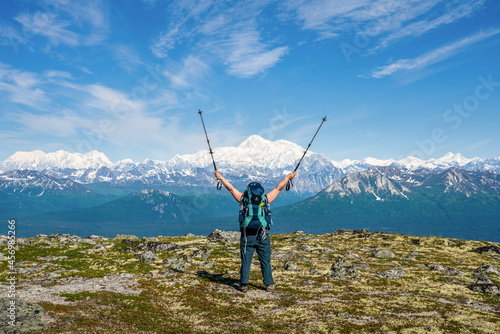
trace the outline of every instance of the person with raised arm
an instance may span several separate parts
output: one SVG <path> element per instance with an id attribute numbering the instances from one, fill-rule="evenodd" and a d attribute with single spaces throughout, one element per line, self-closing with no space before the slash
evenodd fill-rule
<path id="1" fill-rule="evenodd" d="M 257 251 L 263 277 L 263 282 L 268 292 L 274 289 L 271 265 L 271 247 L 269 233 L 271 223 L 272 224 L 270 207 L 270 203 L 274 201 L 282 189 L 286 186 L 289 181 L 295 177 L 295 172 L 288 174 L 275 188 L 265 195 L 264 188 L 257 182 L 250 182 L 243 193 L 234 188 L 218 171 L 215 171 L 215 176 L 233 196 L 236 201 L 240 203 L 239 219 L 241 232 L 240 245 L 241 268 L 240 271 L 240 288 L 242 292 L 246 292 L 248 288 L 251 262 L 255 251 Z"/>

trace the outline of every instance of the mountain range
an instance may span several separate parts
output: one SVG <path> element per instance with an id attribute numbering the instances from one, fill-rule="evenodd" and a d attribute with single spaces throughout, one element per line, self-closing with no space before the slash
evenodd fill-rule
<path id="1" fill-rule="evenodd" d="M 167 161 L 146 160 L 138 163 L 128 159 L 113 163 L 102 153 L 95 151 L 83 155 L 61 151 L 46 154 L 40 151 L 16 153 L 0 164 L 0 218 L 20 218 L 23 222 L 20 232 L 29 234 L 68 231 L 75 233 L 113 234 L 117 231 L 142 234 L 182 233 L 188 224 L 190 231 L 205 233 L 215 226 L 234 228 L 237 204 L 226 191 L 217 192 L 213 184 L 213 167 L 207 150 L 190 155 L 178 155 Z M 294 192 L 283 192 L 273 204 L 276 232 L 304 230 L 320 233 L 339 228 L 363 228 L 424 235 L 431 234 L 492 240 L 493 235 L 499 235 L 500 209 L 500 158 L 483 159 L 477 158 L 468 159 L 459 154 L 450 153 L 439 159 L 422 160 L 411 157 L 400 160 L 381 160 L 370 158 L 357 161 L 346 160 L 335 162 L 318 153 L 308 152 L 301 165 L 295 182 Z M 243 189 L 250 180 L 260 180 L 266 188 L 273 187 L 289 172 L 293 169 L 305 150 L 294 143 L 282 140 L 270 142 L 254 134 L 237 147 L 214 148 L 215 156 L 220 171 L 237 187 Z"/>
<path id="2" fill-rule="evenodd" d="M 500 241 L 500 175 L 492 172 L 484 171 L 469 171 L 454 167 L 444 170 L 419 169 L 414 171 L 390 166 L 376 166 L 367 170 L 350 174 L 334 182 L 316 195 L 300 202 L 277 208 L 273 212 L 280 220 L 280 224 L 289 224 L 304 230 L 317 231 L 338 228 L 366 229 L 380 231 L 387 231 L 417 235 L 444 235 L 451 237 Z"/>
<path id="3" fill-rule="evenodd" d="M 144 188 L 163 188 L 169 190 L 181 191 L 187 187 L 211 187 L 214 180 L 213 168 L 208 150 L 203 150 L 194 154 L 178 155 L 167 161 L 152 160 L 148 159 L 138 163 L 128 159 L 113 163 L 101 152 L 93 151 L 86 154 L 72 153 L 61 151 L 46 153 L 41 151 L 25 152 L 17 152 L 4 161 L 0 163 L 0 171 L 25 170 L 23 169 L 38 171 L 59 179 L 69 179 L 82 184 L 95 184 L 104 183 L 112 186 L 131 188 L 137 190 Z M 449 153 L 438 159 L 422 160 L 412 156 L 399 160 L 390 159 L 384 160 L 369 157 L 361 160 L 352 160 L 334 161 L 321 154 L 309 151 L 302 162 L 292 190 L 304 198 L 315 194 L 328 186 L 335 180 L 354 172 L 365 170 L 373 166 L 391 166 L 413 170 L 424 168 L 432 170 L 440 170 L 452 167 L 458 167 L 468 170 L 479 170 L 500 172 L 500 158 L 474 158 L 468 159 L 459 154 Z M 214 148 L 214 155 L 220 172 L 237 187 L 243 187 L 251 181 L 258 180 L 264 184 L 273 186 L 282 179 L 284 175 L 293 170 L 305 149 L 287 140 L 269 141 L 257 135 L 252 135 L 238 146 Z"/>

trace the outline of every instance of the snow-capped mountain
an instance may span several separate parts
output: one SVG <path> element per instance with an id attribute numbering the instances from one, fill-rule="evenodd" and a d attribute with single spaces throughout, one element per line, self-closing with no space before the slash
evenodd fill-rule
<path id="1" fill-rule="evenodd" d="M 410 170 L 389 166 L 375 166 L 366 170 L 350 174 L 335 181 L 328 187 L 314 196 L 300 202 L 276 208 L 273 212 L 274 219 L 304 230 L 317 231 L 335 230 L 336 228 L 359 229 L 365 228 L 374 231 L 390 231 L 399 233 L 423 235 L 446 235 L 451 237 L 486 240 L 490 240 L 500 232 L 500 174 L 486 171 L 469 171 L 455 167 L 444 170 L 432 170 L 426 169 Z"/>
<path id="2" fill-rule="evenodd" d="M 43 173 L 37 171 L 27 170 L 14 170 L 9 172 L 0 173 L 0 216 L 8 215 L 11 219 L 14 215 L 66 210 L 74 209 L 98 205 L 113 198 L 113 196 L 105 196 L 91 192 L 84 186 L 69 179 L 58 179 Z"/>
<path id="3" fill-rule="evenodd" d="M 86 154 L 75 153 L 71 153 L 61 150 L 50 153 L 45 153 L 39 150 L 29 152 L 16 152 L 6 160 L 0 164 L 0 169 L 5 171 L 12 170 L 25 169 L 41 171 L 48 171 L 52 169 L 97 169 L 103 167 L 113 167 L 114 165 L 106 156 L 105 154 L 94 150 Z"/>
<path id="4" fill-rule="evenodd" d="M 57 178 L 70 179 L 84 184 L 106 182 L 115 185 L 132 185 L 152 187 L 157 186 L 210 186 L 214 179 L 211 158 L 207 149 L 194 154 L 178 155 L 167 161 L 149 160 L 137 162 L 127 159 L 113 163 L 102 153 L 95 151 L 84 154 L 61 151 L 46 153 L 40 151 L 26 152 L 17 152 L 0 164 L 0 171 L 18 170 L 25 169 L 40 171 Z M 268 186 L 273 186 L 282 179 L 283 175 L 292 171 L 305 149 L 294 143 L 284 140 L 270 141 L 253 134 L 238 146 L 214 148 L 214 155 L 219 171 L 236 186 L 241 187 L 251 181 L 257 180 Z M 480 170 L 500 172 L 500 157 L 489 159 L 474 158 L 468 159 L 459 154 L 448 153 L 443 158 L 424 160 L 413 157 L 397 160 L 392 159 L 382 160 L 369 157 L 362 160 L 345 160 L 338 162 L 329 159 L 323 155 L 309 151 L 302 162 L 297 177 L 294 181 L 294 191 L 306 194 L 316 193 L 329 185 L 334 181 L 346 175 L 368 169 L 373 166 L 392 166 L 414 170 L 421 168 L 436 170 L 458 167 L 468 170 Z"/>
<path id="5" fill-rule="evenodd" d="M 360 172 L 350 174 L 334 182 L 322 191 L 329 197 L 347 197 L 354 201 L 361 194 L 373 195 L 373 198 L 378 201 L 383 201 L 392 196 L 400 197 L 408 199 L 408 194 L 433 189 L 441 193 L 459 193 L 469 197 L 479 194 L 495 194 L 500 195 L 500 175 L 495 173 L 484 171 L 469 171 L 454 167 L 444 170 L 431 170 L 422 168 L 417 170 L 413 170 L 403 169 L 392 166 L 375 166 Z"/>
<path id="6" fill-rule="evenodd" d="M 15 193 L 23 193 L 23 195 L 40 197 L 46 192 L 75 193 L 87 193 L 89 192 L 85 187 L 80 184 L 68 179 L 56 179 L 38 171 L 26 170 L 14 170 L 0 174 L 0 189 Z"/>

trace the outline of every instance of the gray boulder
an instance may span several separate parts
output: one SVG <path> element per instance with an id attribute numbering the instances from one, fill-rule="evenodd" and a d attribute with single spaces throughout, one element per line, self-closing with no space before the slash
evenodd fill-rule
<path id="1" fill-rule="evenodd" d="M 449 267 L 448 266 L 445 273 L 448 275 L 453 276 L 464 276 L 464 274 L 462 272 L 455 268 Z"/>
<path id="2" fill-rule="evenodd" d="M 153 248 L 154 251 L 157 252 L 163 252 L 167 251 L 167 252 L 176 250 L 181 248 L 182 247 L 178 245 L 173 243 L 157 243 Z"/>
<path id="3" fill-rule="evenodd" d="M 207 239 L 211 241 L 235 242 L 237 242 L 240 240 L 241 234 L 240 232 L 231 231 L 229 232 L 216 229 L 213 232 L 207 236 Z"/>
<path id="4" fill-rule="evenodd" d="M 476 252 L 482 254 L 500 254 L 500 247 L 493 245 L 486 245 L 488 246 L 479 247 L 477 248 L 472 250 L 472 252 Z"/>
<path id="5" fill-rule="evenodd" d="M 305 252 L 313 252 L 314 250 L 311 246 L 304 244 L 300 244 L 302 245 L 297 246 L 297 250 Z"/>
<path id="6" fill-rule="evenodd" d="M 205 260 L 207 260 L 211 253 L 211 251 L 207 249 L 198 249 L 194 251 L 193 251 L 191 255 L 192 258 L 197 258 Z"/>
<path id="7" fill-rule="evenodd" d="M 28 333 L 42 330 L 48 326 L 48 324 L 42 320 L 42 316 L 46 314 L 46 311 L 39 305 L 26 302 L 18 299 L 0 298 L 0 319 L 2 319 L 2 324 L 0 328 L 0 333 L 12 334 L 16 333 Z M 10 313 L 9 307 L 11 307 L 11 301 L 14 301 L 15 313 L 15 326 L 10 326 L 7 321 L 11 321 L 8 317 Z"/>
<path id="8" fill-rule="evenodd" d="M 392 251 L 385 249 L 379 249 L 373 253 L 373 256 L 379 258 L 391 258 L 395 257 L 395 255 Z"/>
<path id="9" fill-rule="evenodd" d="M 313 275 L 319 275 L 317 276 L 321 275 L 321 274 L 317 268 L 313 267 L 311 268 L 310 269 L 310 274 Z"/>
<path id="10" fill-rule="evenodd" d="M 144 253 L 140 254 L 139 258 L 142 262 L 147 263 L 153 262 L 158 259 L 158 258 L 155 253 L 154 253 L 151 251 L 145 251 Z"/>
<path id="11" fill-rule="evenodd" d="M 402 278 L 405 274 L 406 273 L 402 270 L 388 269 L 390 270 L 386 270 L 378 272 L 379 277 L 383 278 L 392 279 L 398 279 Z"/>
<path id="12" fill-rule="evenodd" d="M 162 261 L 165 263 L 167 268 L 177 272 L 184 273 L 186 272 L 189 267 L 189 265 L 180 258 L 175 257 L 169 258 L 168 258 Z"/>
<path id="13" fill-rule="evenodd" d="M 327 275 L 330 279 L 339 280 L 344 280 L 348 278 L 349 275 L 351 279 L 355 279 L 358 275 L 358 271 L 356 267 L 352 265 L 350 261 L 344 258 L 338 258 L 334 264 L 332 265 L 331 270 Z"/>
<path id="14" fill-rule="evenodd" d="M 468 286 L 469 289 L 476 292 L 482 293 L 493 296 L 496 295 L 500 295 L 500 286 L 492 283 L 488 276 L 487 277 L 484 273 L 483 275 L 479 277 L 475 283 Z"/>
<path id="15" fill-rule="evenodd" d="M 426 264 L 426 267 L 430 270 L 438 271 L 443 272 L 447 271 L 445 270 L 447 269 L 443 266 L 439 264 Z"/>
<path id="16" fill-rule="evenodd" d="M 103 243 L 98 243 L 100 244 L 96 244 L 93 248 L 95 250 L 100 251 L 106 249 L 106 245 Z"/>
<path id="17" fill-rule="evenodd" d="M 113 238 L 116 239 L 121 239 L 134 240 L 139 239 L 138 237 L 134 235 L 124 234 L 118 234 Z"/>
<path id="18" fill-rule="evenodd" d="M 346 229 L 339 229 L 334 232 L 333 231 L 333 235 L 345 235 L 354 233 L 351 231 L 353 230 Z"/>
<path id="19" fill-rule="evenodd" d="M 486 264 L 481 267 L 477 268 L 472 275 L 479 276 L 485 273 L 493 273 L 497 275 L 500 275 L 500 272 L 497 267 L 493 265 Z"/>
<path id="20" fill-rule="evenodd" d="M 297 271 L 298 269 L 298 265 L 295 263 L 290 261 L 286 261 L 284 265 L 284 269 L 287 271 Z"/>

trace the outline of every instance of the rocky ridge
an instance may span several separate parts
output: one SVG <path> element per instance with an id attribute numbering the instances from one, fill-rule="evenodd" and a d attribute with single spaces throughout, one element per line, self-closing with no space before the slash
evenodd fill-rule
<path id="1" fill-rule="evenodd" d="M 244 294 L 238 290 L 239 264 L 239 233 L 216 230 L 208 236 L 187 235 L 176 237 L 162 236 L 143 238 L 131 235 L 117 235 L 114 239 L 91 235 L 85 238 L 66 234 L 40 235 L 28 239 L 19 238 L 15 264 L 17 319 L 17 328 L 1 327 L 0 333 L 18 333 L 38 331 L 42 333 L 69 332 L 91 333 L 98 328 L 100 332 L 144 333 L 149 332 L 233 332 L 235 328 L 241 330 L 261 330 L 267 332 L 295 332 L 422 333 L 432 332 L 497 333 L 500 329 L 500 246 L 495 243 L 431 237 L 412 237 L 404 235 L 343 230 L 321 235 L 311 235 L 300 232 L 272 236 L 272 263 L 276 289 L 272 292 L 265 292 L 257 259 L 253 262 L 249 291 Z M 7 238 L 0 235 L 1 286 L 7 288 L 8 267 Z M 2 297 L 0 314 L 4 318 L 9 299 Z"/>

